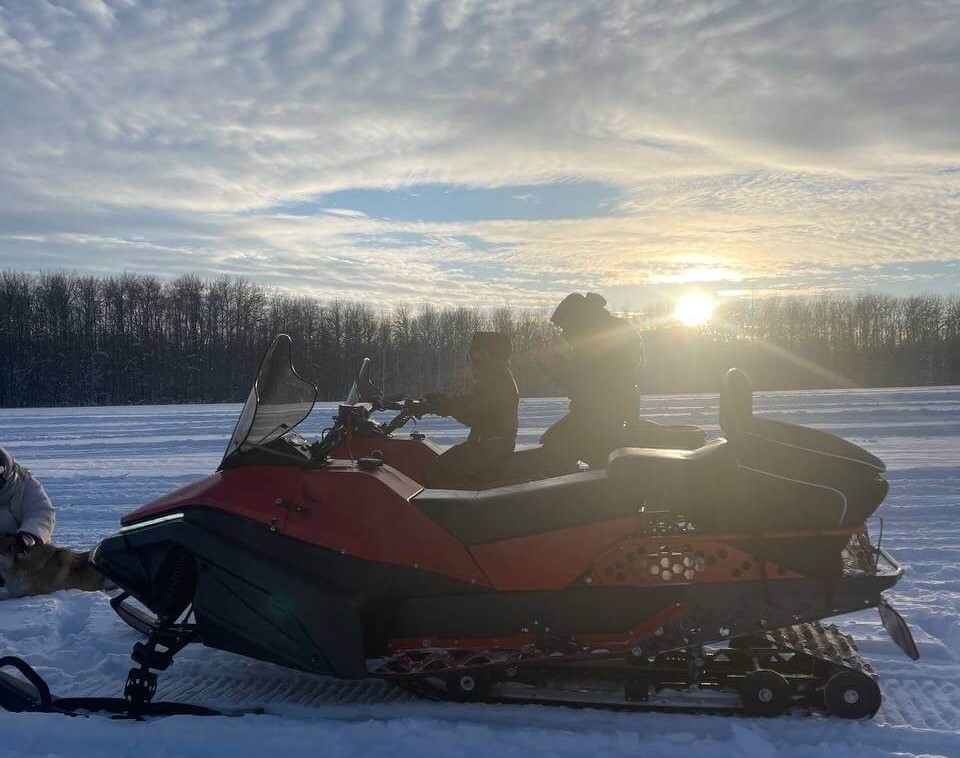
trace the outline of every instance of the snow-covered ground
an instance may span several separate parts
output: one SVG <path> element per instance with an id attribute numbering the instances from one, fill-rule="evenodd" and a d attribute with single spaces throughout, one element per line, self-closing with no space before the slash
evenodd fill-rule
<path id="1" fill-rule="evenodd" d="M 161 697 L 220 705 L 265 705 L 268 715 L 205 719 L 184 717 L 140 723 L 0 712 L 0 756 L 103 755 L 225 756 L 302 755 L 357 756 L 595 756 L 745 756 L 758 757 L 960 756 L 960 388 L 757 394 L 757 413 L 828 430 L 860 443 L 888 462 L 891 492 L 880 512 L 885 521 L 884 542 L 909 572 L 890 596 L 912 626 L 923 657 L 917 664 L 906 659 L 885 636 L 873 610 L 842 621 L 882 677 L 886 703 L 874 721 L 852 723 L 813 716 L 762 720 L 740 717 L 611 713 L 540 706 L 464 705 L 416 701 L 380 683 L 344 683 L 290 671 L 196 646 L 182 652 L 171 670 L 161 676 Z M 39 476 L 59 507 L 58 542 L 86 548 L 115 529 L 121 514 L 216 467 L 239 410 L 237 405 L 21 410 L 0 410 L 0 441 Z M 0 602 L 0 655 L 19 654 L 35 664 L 59 694 L 120 694 L 135 636 L 111 611 L 104 596 L 61 592 L 56 596 Z M 657 421 L 702 424 L 716 436 L 717 397 L 645 397 L 646 414 Z M 542 430 L 565 410 L 562 400 L 526 400 L 522 406 L 521 442 L 534 442 Z M 421 428 L 442 445 L 457 442 L 462 430 L 442 421 L 421 422 Z M 317 433 L 330 408 L 319 409 L 300 431 Z"/>

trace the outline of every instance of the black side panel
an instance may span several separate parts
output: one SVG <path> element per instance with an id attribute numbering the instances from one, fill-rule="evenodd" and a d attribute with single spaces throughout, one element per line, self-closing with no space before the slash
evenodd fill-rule
<path id="1" fill-rule="evenodd" d="M 126 531 L 99 544 L 92 558 L 97 570 L 129 591 L 157 614 L 164 610 L 174 583 L 171 555 L 175 552 L 189 556 L 196 568 L 196 584 L 192 601 L 203 643 L 285 666 L 343 677 L 364 676 L 365 664 L 360 614 L 349 604 L 350 599 L 330 583 L 313 579 L 252 544 L 236 540 L 237 535 L 263 536 L 272 534 L 265 528 L 258 529 L 250 521 L 228 516 L 215 532 L 201 521 L 212 512 L 198 509 L 178 519 Z"/>
<path id="2" fill-rule="evenodd" d="M 424 490 L 411 499 L 412 503 L 445 530 L 469 545 L 496 541 L 629 516 L 637 512 L 641 504 L 636 498 L 614 499 L 609 496 L 606 471 L 573 474 L 530 483 L 475 492 L 447 490 Z"/>
<path id="3" fill-rule="evenodd" d="M 290 575 L 272 569 L 262 561 L 248 555 L 227 570 L 221 565 L 201 561 L 194 607 L 204 643 L 210 646 L 294 668 L 331 674 L 342 678 L 361 677 L 365 674 L 363 639 L 359 615 L 343 599 Z"/>

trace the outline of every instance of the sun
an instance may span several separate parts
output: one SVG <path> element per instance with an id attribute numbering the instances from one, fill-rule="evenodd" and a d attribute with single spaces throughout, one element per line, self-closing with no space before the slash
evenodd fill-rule
<path id="1" fill-rule="evenodd" d="M 689 293 L 678 298 L 674 312 L 674 317 L 686 326 L 692 327 L 703 325 L 712 317 L 715 305 L 714 299 L 709 295 L 702 293 Z"/>

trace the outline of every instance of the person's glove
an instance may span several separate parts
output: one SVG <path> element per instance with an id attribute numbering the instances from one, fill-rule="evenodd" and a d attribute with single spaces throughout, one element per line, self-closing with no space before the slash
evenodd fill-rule
<path id="1" fill-rule="evenodd" d="M 17 550 L 18 553 L 26 553 L 28 552 L 39 543 L 38 538 L 27 532 L 19 532 L 16 534 Z"/>
<path id="2" fill-rule="evenodd" d="M 419 420 L 426 414 L 429 413 L 427 407 L 422 399 L 417 399 L 409 400 L 409 399 L 404 402 L 404 411 L 410 416 Z"/>
<path id="3" fill-rule="evenodd" d="M 449 395 L 443 392 L 434 392 L 426 394 L 422 401 L 425 407 L 425 412 L 436 415 L 445 416 L 449 415 L 446 407 L 448 403 Z"/>

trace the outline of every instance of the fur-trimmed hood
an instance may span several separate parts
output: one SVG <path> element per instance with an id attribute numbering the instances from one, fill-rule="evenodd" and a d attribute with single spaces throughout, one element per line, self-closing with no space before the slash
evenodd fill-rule
<path id="1" fill-rule="evenodd" d="M 0 488 L 0 534 L 10 534 L 22 531 L 32 534 L 44 543 L 50 543 L 55 525 L 55 513 L 49 498 L 41 485 L 28 470 L 19 464 L 8 451 L 0 447 L 0 463 L 4 468 L 4 481 Z"/>
<path id="2" fill-rule="evenodd" d="M 9 501 L 17 489 L 19 483 L 22 478 L 22 473 L 19 465 L 8 451 L 0 446 L 0 467 L 2 467 L 0 474 L 0 503 L 5 503 Z"/>

